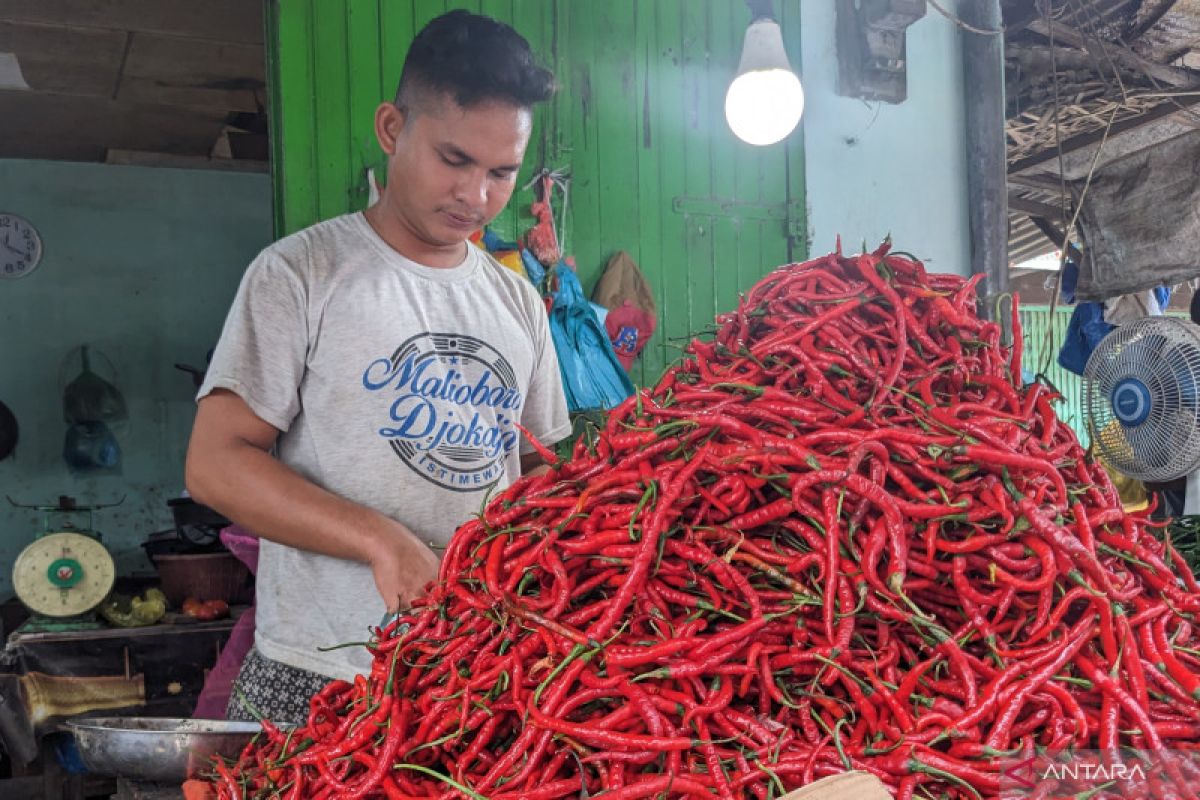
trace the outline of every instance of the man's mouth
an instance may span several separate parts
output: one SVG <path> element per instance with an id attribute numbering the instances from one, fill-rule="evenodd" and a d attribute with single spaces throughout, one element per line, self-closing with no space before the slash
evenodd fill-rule
<path id="1" fill-rule="evenodd" d="M 478 218 L 472 215 L 465 215 L 447 210 L 443 210 L 442 214 L 453 227 L 474 229 L 480 227 L 480 222 Z"/>

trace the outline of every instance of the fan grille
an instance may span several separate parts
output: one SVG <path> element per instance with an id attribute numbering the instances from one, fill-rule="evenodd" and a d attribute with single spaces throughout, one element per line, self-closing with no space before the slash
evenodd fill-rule
<path id="1" fill-rule="evenodd" d="M 1172 481 L 1200 467 L 1200 327 L 1173 317 L 1146 317 L 1117 328 L 1100 342 L 1085 367 L 1085 399 L 1089 432 L 1105 460 L 1122 473 L 1139 480 L 1155 482 Z M 1119 389 L 1128 401 L 1129 386 L 1143 386 L 1151 402 L 1147 413 L 1123 419 L 1114 411 L 1113 398 Z"/>

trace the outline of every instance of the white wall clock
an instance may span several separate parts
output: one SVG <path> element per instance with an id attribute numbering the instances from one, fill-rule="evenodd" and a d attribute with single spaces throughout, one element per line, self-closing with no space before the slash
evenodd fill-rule
<path id="1" fill-rule="evenodd" d="M 29 221 L 15 214 L 0 212 L 0 279 L 13 279 L 22 277 L 33 271 L 40 263 L 43 252 L 42 240 L 39 233 Z"/>

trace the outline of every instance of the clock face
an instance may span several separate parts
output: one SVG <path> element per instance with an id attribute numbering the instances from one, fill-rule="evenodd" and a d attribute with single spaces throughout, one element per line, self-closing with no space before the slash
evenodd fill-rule
<path id="1" fill-rule="evenodd" d="M 13 279 L 22 277 L 33 271 L 39 265 L 42 255 L 42 240 L 36 229 L 26 220 L 14 214 L 0 212 L 0 279 Z"/>

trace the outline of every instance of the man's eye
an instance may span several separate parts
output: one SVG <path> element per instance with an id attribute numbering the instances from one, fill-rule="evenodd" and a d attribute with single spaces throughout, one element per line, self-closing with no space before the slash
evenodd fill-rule
<path id="1" fill-rule="evenodd" d="M 440 155 L 442 161 L 446 164 L 453 167 L 459 167 L 463 166 L 467 163 L 462 160 L 448 158 L 448 157 L 444 155 Z"/>
<path id="2" fill-rule="evenodd" d="M 516 173 L 512 170 L 499 170 L 491 172 L 493 177 L 500 180 L 507 180 L 513 178 Z"/>

